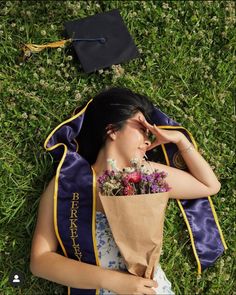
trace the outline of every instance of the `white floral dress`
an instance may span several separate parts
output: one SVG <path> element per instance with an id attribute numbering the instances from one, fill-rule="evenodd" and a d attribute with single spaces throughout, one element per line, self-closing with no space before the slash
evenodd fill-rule
<path id="1" fill-rule="evenodd" d="M 101 267 L 105 268 L 116 269 L 127 271 L 124 261 L 114 240 L 109 224 L 105 215 L 101 212 L 96 211 L 96 235 L 97 245 Z M 154 279 L 158 282 L 158 287 L 154 288 L 157 294 L 168 294 L 174 295 L 174 293 L 171 289 L 171 284 L 168 280 L 164 272 L 159 264 L 154 276 Z M 100 289 L 99 295 L 104 295 L 109 294 L 114 295 L 115 293 L 105 289 Z"/>

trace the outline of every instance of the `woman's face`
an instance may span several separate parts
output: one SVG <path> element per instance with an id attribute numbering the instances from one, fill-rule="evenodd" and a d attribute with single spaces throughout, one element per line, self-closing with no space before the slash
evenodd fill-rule
<path id="1" fill-rule="evenodd" d="M 139 117 L 145 119 L 144 115 L 140 111 L 132 117 L 128 119 L 122 129 L 116 132 L 115 141 L 116 146 L 120 156 L 128 163 L 130 163 L 130 160 L 136 158 L 142 160 L 145 154 L 147 149 L 151 144 L 150 140 L 148 138 L 149 134 L 149 130 L 139 121 Z"/>

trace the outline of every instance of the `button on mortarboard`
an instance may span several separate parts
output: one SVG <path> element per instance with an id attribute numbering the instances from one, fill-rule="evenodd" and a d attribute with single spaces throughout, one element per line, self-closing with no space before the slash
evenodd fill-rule
<path id="1" fill-rule="evenodd" d="M 139 53 L 137 48 L 117 8 L 108 12 L 102 13 L 84 18 L 84 19 L 69 21 L 65 23 L 65 29 L 69 38 L 72 38 L 74 48 L 84 70 L 87 73 L 106 68 L 132 59 L 138 57 Z"/>

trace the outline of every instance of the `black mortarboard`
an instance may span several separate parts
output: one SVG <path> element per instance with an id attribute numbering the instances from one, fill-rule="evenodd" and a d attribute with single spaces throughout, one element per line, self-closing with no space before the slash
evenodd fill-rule
<path id="1" fill-rule="evenodd" d="M 74 48 L 85 72 L 88 73 L 130 60 L 137 57 L 139 54 L 138 50 L 117 8 L 113 10 L 108 12 L 102 13 L 77 20 L 69 21 L 65 23 L 66 34 L 72 39 Z"/>

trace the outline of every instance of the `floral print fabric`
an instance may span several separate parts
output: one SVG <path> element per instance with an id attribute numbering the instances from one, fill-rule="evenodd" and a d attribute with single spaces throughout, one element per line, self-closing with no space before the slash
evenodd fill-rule
<path id="1" fill-rule="evenodd" d="M 114 240 L 109 224 L 105 215 L 101 212 L 97 211 L 96 214 L 96 236 L 97 246 L 101 267 L 106 268 L 114 269 L 118 269 L 123 271 L 127 271 L 124 261 Z M 156 294 L 167 294 L 174 295 L 174 293 L 171 289 L 171 284 L 168 280 L 164 272 L 159 264 L 155 273 L 154 278 L 158 282 L 158 286 L 159 287 L 155 288 Z M 115 293 L 105 289 L 100 289 L 99 295 L 115 295 Z"/>

